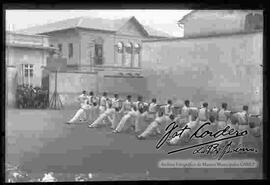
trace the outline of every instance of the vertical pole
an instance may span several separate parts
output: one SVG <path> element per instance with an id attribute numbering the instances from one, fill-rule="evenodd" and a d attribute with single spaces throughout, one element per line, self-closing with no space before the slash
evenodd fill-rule
<path id="1" fill-rule="evenodd" d="M 57 94 L 57 71 L 56 69 L 55 76 L 55 91 Z"/>

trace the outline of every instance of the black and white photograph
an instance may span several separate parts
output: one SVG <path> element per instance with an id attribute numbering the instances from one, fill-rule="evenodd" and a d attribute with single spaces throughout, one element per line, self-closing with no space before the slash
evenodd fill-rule
<path id="1" fill-rule="evenodd" d="M 263 72 L 264 10 L 255 9 L 85 9 L 7 9 L 3 10 L 5 15 L 5 42 L 4 46 L 5 88 L 5 183 L 26 182 L 127 181 L 170 180 L 229 180 L 263 179 Z"/>

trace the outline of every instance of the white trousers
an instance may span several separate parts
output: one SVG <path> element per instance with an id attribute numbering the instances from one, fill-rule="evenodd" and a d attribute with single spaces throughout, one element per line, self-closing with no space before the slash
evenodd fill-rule
<path id="1" fill-rule="evenodd" d="M 100 106 L 99 109 L 99 113 L 100 115 L 104 113 L 106 111 L 106 107 L 104 106 Z"/>
<path id="2" fill-rule="evenodd" d="M 179 139 L 184 138 L 188 136 L 190 132 L 192 132 L 197 126 L 197 121 L 190 121 L 192 122 L 188 122 L 186 125 L 191 129 L 189 130 L 185 130 L 181 135 L 181 136 L 178 135 L 172 138 L 169 142 L 172 144 L 176 144 L 181 140 Z M 178 133 L 179 135 L 181 131 L 179 131 Z"/>
<path id="3" fill-rule="evenodd" d="M 159 125 L 156 121 L 152 121 L 154 122 L 150 123 L 150 125 L 148 125 L 148 126 L 145 130 L 145 131 L 140 134 L 139 137 L 146 137 L 150 135 L 155 133 L 155 132 L 159 133 L 161 132 L 159 126 Z"/>
<path id="4" fill-rule="evenodd" d="M 246 130 L 250 131 L 249 130 L 249 125 L 239 125 L 238 128 L 240 132 Z M 241 137 L 240 136 L 239 143 L 237 144 L 242 145 L 244 140 L 243 139 L 245 136 Z"/>
<path id="5" fill-rule="evenodd" d="M 116 112 L 113 114 L 112 123 L 112 129 L 116 129 L 118 125 L 121 120 L 122 114 L 118 112 Z"/>
<path id="6" fill-rule="evenodd" d="M 108 116 L 108 115 L 104 113 L 100 115 L 91 125 L 91 126 L 95 126 L 104 125 L 104 122 L 103 122 Z"/>
<path id="7" fill-rule="evenodd" d="M 67 122 L 72 123 L 74 123 L 79 121 L 79 120 L 83 115 L 84 113 L 85 115 L 85 110 L 81 108 L 75 113 L 75 114 L 72 119 L 69 119 L 71 120 Z"/>
<path id="8" fill-rule="evenodd" d="M 132 117 L 130 114 L 127 114 L 123 116 L 123 117 L 117 126 L 115 130 L 119 132 L 121 132 L 123 129 L 128 120 Z"/>

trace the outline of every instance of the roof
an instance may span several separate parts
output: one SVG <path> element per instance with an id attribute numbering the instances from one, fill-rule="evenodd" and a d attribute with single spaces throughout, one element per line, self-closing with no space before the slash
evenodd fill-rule
<path id="1" fill-rule="evenodd" d="M 190 18 L 188 17 L 190 17 L 194 14 L 200 11 L 205 11 L 203 10 L 192 10 L 191 12 L 182 17 L 182 19 L 178 21 L 178 23 L 183 24 Z M 228 11 L 232 11 L 230 12 L 236 11 L 246 13 L 254 12 L 255 13 L 262 13 L 262 10 L 226 10 Z M 223 10 L 205 10 L 208 11 L 225 11 Z"/>
<path id="2" fill-rule="evenodd" d="M 96 18 L 90 17 L 79 17 L 56 22 L 43 25 L 36 26 L 21 30 L 17 31 L 21 33 L 36 34 L 42 34 L 50 32 L 58 31 L 67 29 L 76 28 L 84 28 L 96 30 L 101 30 L 105 31 L 114 32 L 118 31 L 121 27 L 129 21 L 132 20 L 136 23 L 141 30 L 146 36 L 155 37 L 173 37 L 168 34 L 155 30 L 152 28 L 148 26 L 143 25 L 133 16 L 131 17 L 111 20 L 111 19 Z"/>

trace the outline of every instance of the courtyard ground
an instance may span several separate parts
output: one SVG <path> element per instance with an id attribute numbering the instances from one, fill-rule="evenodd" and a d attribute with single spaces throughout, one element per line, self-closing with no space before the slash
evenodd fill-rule
<path id="1" fill-rule="evenodd" d="M 74 181 L 76 175 L 80 174 L 88 176 L 88 180 L 144 180 L 148 179 L 155 180 L 212 179 L 258 179 L 262 178 L 262 154 L 261 147 L 262 143 L 250 136 L 246 139 L 247 143 L 254 145 L 259 149 L 259 153 L 241 154 L 237 154 L 236 158 L 249 158 L 256 159 L 259 163 L 259 168 L 238 168 L 218 169 L 214 168 L 202 169 L 180 168 L 168 169 L 158 168 L 158 162 L 163 159 L 188 159 L 192 158 L 196 159 L 191 150 L 188 150 L 170 155 L 167 154 L 171 146 L 164 146 L 158 150 L 155 148 L 158 138 L 153 138 L 146 140 L 137 140 L 134 134 L 130 133 L 113 134 L 109 128 L 89 129 L 86 122 L 75 125 L 70 125 L 64 124 L 76 111 L 75 107 L 70 107 L 62 110 L 28 110 L 10 109 L 6 110 L 6 164 L 16 166 L 18 164 L 20 169 L 28 174 L 28 178 L 33 180 L 42 178 L 44 173 L 53 172 L 58 181 Z M 87 174 L 92 173 L 91 179 Z"/>

